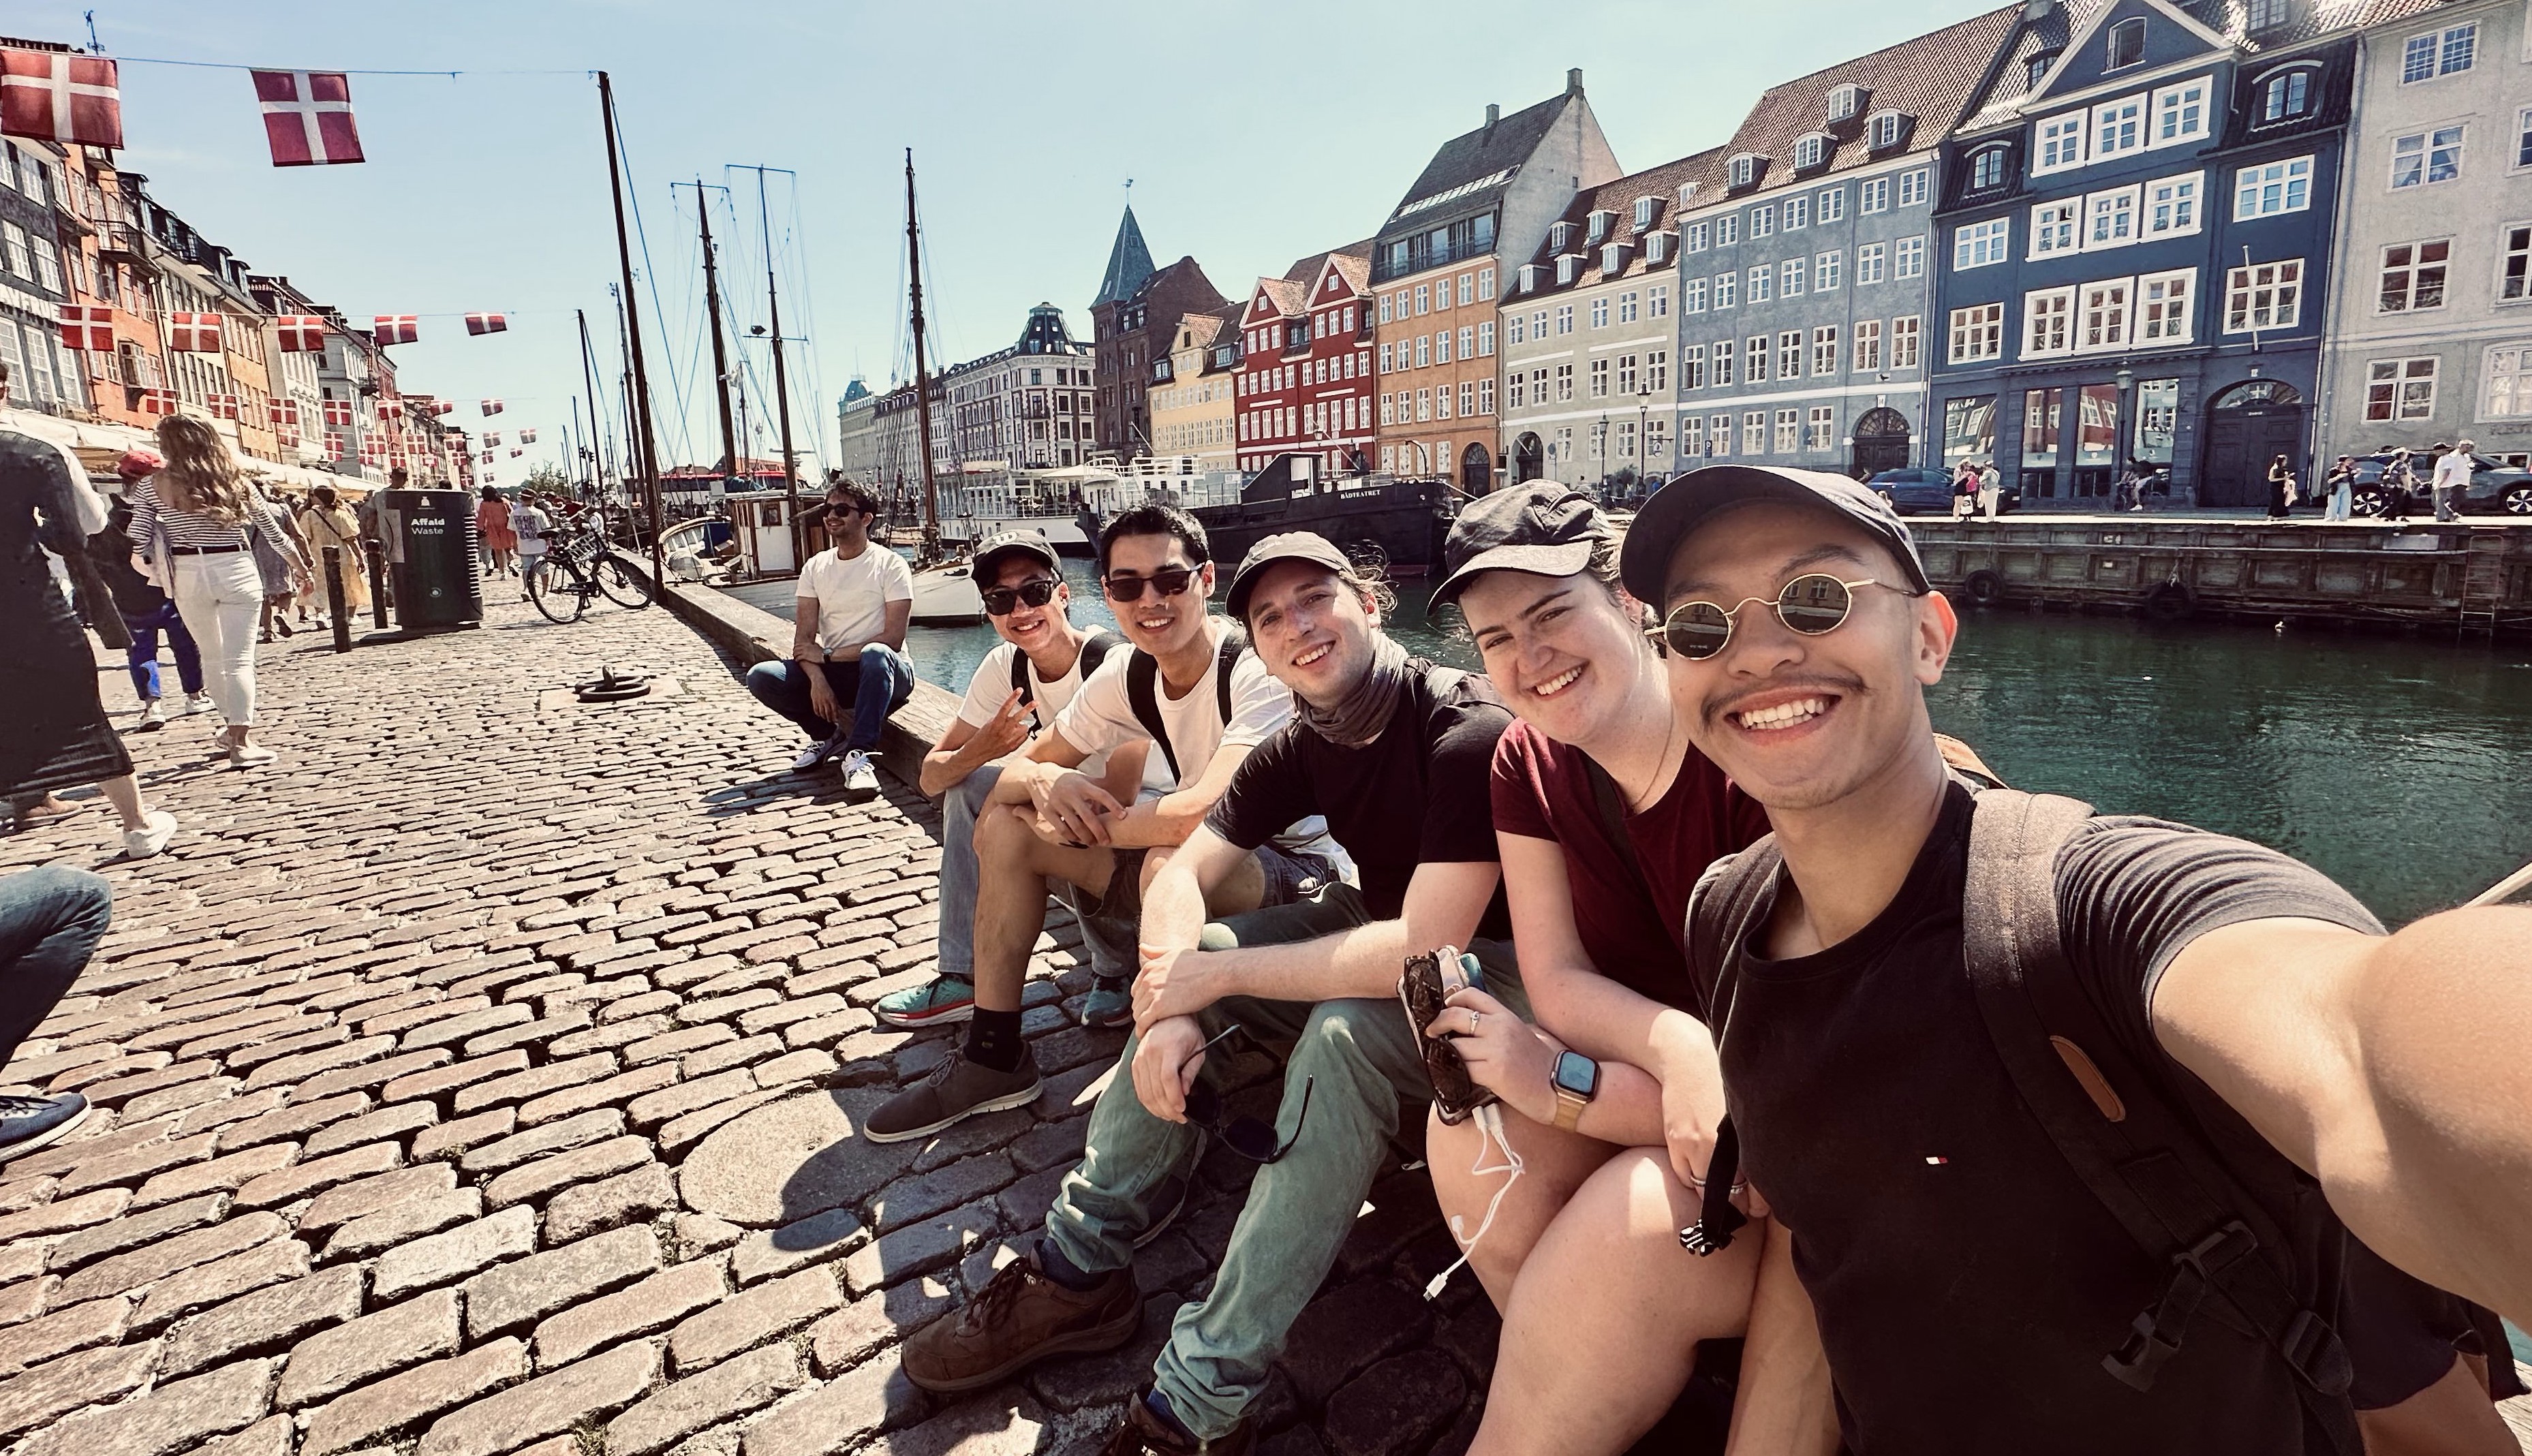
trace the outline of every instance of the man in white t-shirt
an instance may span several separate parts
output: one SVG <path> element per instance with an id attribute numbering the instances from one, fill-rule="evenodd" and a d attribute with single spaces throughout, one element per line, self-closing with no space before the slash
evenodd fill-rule
<path id="1" fill-rule="evenodd" d="M 865 488 L 841 480 L 830 487 L 819 516 L 831 546 L 805 562 L 795 583 L 795 629 L 789 660 L 758 664 L 747 673 L 746 686 L 761 702 L 801 727 L 812 740 L 793 762 L 794 771 L 808 771 L 841 751 L 847 802 L 867 802 L 880 792 L 871 759 L 886 718 L 911 698 L 916 673 L 902 651 L 914 594 L 911 569 L 902 557 L 868 539 L 879 502 Z"/>
<path id="2" fill-rule="evenodd" d="M 1020 1032 L 1020 999 L 1028 958 L 1045 921 L 1045 882 L 1063 880 L 1098 899 L 1092 916 L 1129 927 L 1138 921 L 1142 889 L 1175 848 L 1200 826 L 1243 760 L 1293 716 L 1293 694 L 1245 651 L 1231 622 L 1207 610 L 1215 575 L 1204 527 L 1180 508 L 1152 503 L 1121 513 L 1102 534 L 1103 590 L 1135 651 L 1110 654 L 1025 756 L 1007 762 L 973 835 L 979 869 L 973 948 L 973 1009 L 965 1047 L 864 1120 L 864 1136 L 883 1143 L 928 1136 L 970 1115 L 1023 1105 L 1038 1095 L 1039 1074 Z M 1326 881 L 1351 878 L 1351 863 L 1314 817 L 1262 845 L 1209 894 L 1208 909 L 1217 916 L 1290 903 Z M 1148 743 L 1140 792 L 1130 805 L 1080 768 L 1091 755 Z M 1096 983 L 1084 1019 L 1103 1025 L 1125 1025 L 1132 1018 L 1130 981 Z"/>
<path id="3" fill-rule="evenodd" d="M 1069 594 L 1055 550 L 1039 532 L 1018 529 L 990 537 L 977 549 L 972 562 L 989 622 L 1002 640 L 976 669 L 958 714 L 924 762 L 920 787 L 943 803 L 937 978 L 881 999 L 873 1011 L 887 1024 L 909 1027 L 967 1020 L 973 1010 L 973 932 L 979 868 L 972 834 L 1007 760 L 1053 722 L 1111 652 L 1122 655 L 1123 640 L 1107 627 L 1078 628 L 1068 618 Z M 1136 798 L 1146 742 L 1092 756 L 1079 767 L 1119 799 Z M 1133 947 L 1113 925 L 1082 918 L 1094 977 L 1130 975 Z M 1059 880 L 1048 888 L 1071 905 L 1077 891 Z"/>
<path id="4" fill-rule="evenodd" d="M 2439 456 L 2433 470 L 2432 487 L 2436 520 L 2446 523 L 2457 520 L 2456 501 L 2469 485 L 2473 475 L 2475 442 L 2467 438 L 2459 440 L 2451 450 Z"/>

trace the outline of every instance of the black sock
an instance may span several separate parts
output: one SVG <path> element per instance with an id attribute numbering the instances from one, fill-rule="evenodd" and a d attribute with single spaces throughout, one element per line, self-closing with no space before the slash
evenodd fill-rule
<path id="1" fill-rule="evenodd" d="M 1082 1270 L 1065 1256 L 1052 1241 L 1042 1236 L 1037 1242 L 1038 1261 L 1042 1272 L 1055 1283 L 1075 1293 L 1084 1293 L 1097 1286 L 1106 1275 Z"/>
<path id="2" fill-rule="evenodd" d="M 966 1040 L 965 1055 L 968 1060 L 997 1071 L 1008 1073 L 1016 1070 L 1027 1053 L 1021 1034 L 1021 1013 L 991 1011 L 978 1007 L 973 1012 Z"/>

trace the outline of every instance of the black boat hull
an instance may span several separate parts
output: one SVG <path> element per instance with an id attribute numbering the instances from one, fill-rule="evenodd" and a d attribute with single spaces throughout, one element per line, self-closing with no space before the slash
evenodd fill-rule
<path id="1" fill-rule="evenodd" d="M 1328 483 L 1315 490 L 1267 499 L 1193 508 L 1192 514 L 1206 527 L 1213 555 L 1227 573 L 1261 538 L 1282 532 L 1311 531 L 1325 537 L 1357 560 L 1383 566 L 1393 576 L 1424 575 L 1438 565 L 1451 519 L 1450 488 L 1441 481 L 1381 481 L 1356 483 Z"/>

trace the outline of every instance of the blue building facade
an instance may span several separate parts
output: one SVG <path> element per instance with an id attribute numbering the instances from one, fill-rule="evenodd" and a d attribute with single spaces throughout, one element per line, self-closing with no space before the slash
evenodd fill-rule
<path id="1" fill-rule="evenodd" d="M 2166 470 L 2172 504 L 2263 505 L 2275 455 L 2311 481 L 2310 403 L 2317 391 L 2354 46 L 2352 30 L 2323 30 L 2306 0 L 2168 4 L 2161 0 L 2096 0 L 2084 5 L 2030 5 L 1965 120 L 1945 142 L 1938 182 L 1935 302 L 1929 326 L 1931 428 L 1941 463 L 1987 459 L 2034 503 L 2104 504 L 2127 464 Z"/>

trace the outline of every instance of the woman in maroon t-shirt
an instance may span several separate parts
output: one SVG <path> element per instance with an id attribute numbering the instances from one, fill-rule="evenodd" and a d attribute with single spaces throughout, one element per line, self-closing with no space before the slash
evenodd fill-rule
<path id="1" fill-rule="evenodd" d="M 1507 1191 L 1502 1172 L 1472 1173 L 1485 1156 L 1475 1122 L 1428 1126 L 1428 1157 L 1440 1201 L 1467 1241 L 1494 1213 L 1468 1258 L 1506 1319 L 1478 1448 L 1622 1452 L 1663 1416 L 1693 1371 L 1697 1341 L 1743 1333 L 1762 1238 L 1746 1238 L 1709 1259 L 1683 1251 L 1676 1231 L 1698 1216 L 1693 1177 L 1704 1170 L 1723 1104 L 1713 1040 L 1700 1020 L 1681 943 L 1687 896 L 1706 864 L 1766 833 L 1765 814 L 1694 748 L 1673 708 L 1667 670 L 1642 631 L 1642 610 L 1616 585 L 1616 537 L 1580 493 L 1541 484 L 1472 502 L 1455 527 L 1438 602 L 1458 598 L 1491 680 L 1519 720 L 1497 745 L 1492 807 L 1522 973 L 1538 1024 L 1533 1028 L 1482 992 L 1461 992 L 1433 1033 L 1452 1033 L 1473 1076 L 1504 1102 L 1503 1132 L 1525 1170 Z M 1553 1076 L 1568 1049 L 1597 1064 L 1589 1100 L 1559 1097 Z"/>

